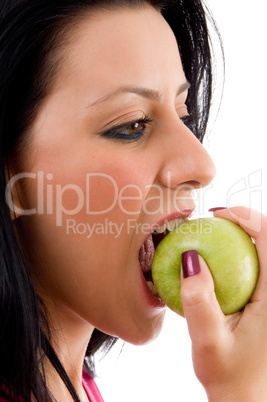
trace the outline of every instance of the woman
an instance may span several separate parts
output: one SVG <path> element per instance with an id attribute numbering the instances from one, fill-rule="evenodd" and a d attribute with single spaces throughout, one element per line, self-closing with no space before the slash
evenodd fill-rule
<path id="1" fill-rule="evenodd" d="M 211 66 L 208 35 L 203 8 L 200 1 L 88 1 L 9 0 L 2 3 L 1 18 L 1 216 L 1 393 L 3 400 L 70 401 L 101 401 L 101 397 L 92 379 L 94 373 L 93 355 L 101 346 L 109 349 L 118 337 L 134 344 L 144 344 L 157 336 L 163 324 L 165 305 L 151 293 L 147 283 L 154 249 L 151 232 L 166 222 L 187 218 L 193 211 L 192 190 L 207 185 L 215 175 L 214 165 L 201 143 L 207 122 L 211 97 Z M 264 287 L 266 274 L 263 269 L 252 303 L 242 313 L 229 317 L 223 317 L 214 295 L 211 278 L 205 264 L 201 263 L 201 272 L 184 279 L 182 292 L 184 309 L 193 343 L 195 371 L 211 400 L 255 400 L 255 392 L 262 396 L 265 384 L 258 374 L 253 376 L 244 363 L 249 361 L 254 374 L 259 365 L 264 373 L 265 357 L 258 345 L 264 345 Z M 217 211 L 217 215 L 240 221 L 249 213 L 249 219 L 245 221 L 248 233 L 255 238 L 262 264 L 264 269 L 264 229 L 258 234 L 253 229 L 257 214 L 241 209 Z"/>

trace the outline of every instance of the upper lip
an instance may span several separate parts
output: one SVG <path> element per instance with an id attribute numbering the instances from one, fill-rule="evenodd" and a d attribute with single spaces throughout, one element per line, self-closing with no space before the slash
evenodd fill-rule
<path id="1" fill-rule="evenodd" d="M 194 208 L 187 208 L 189 209 L 184 209 L 181 211 L 176 211 L 169 215 L 161 219 L 156 223 L 152 225 L 150 234 L 154 232 L 155 230 L 156 229 L 168 222 L 169 222 L 175 219 L 184 219 L 189 218 L 192 214 L 194 210 Z"/>
<path id="2" fill-rule="evenodd" d="M 162 218 L 156 223 L 155 223 L 150 227 L 150 231 L 143 240 L 142 244 L 140 245 L 139 252 L 139 259 L 140 257 L 140 252 L 143 246 L 149 237 L 152 236 L 153 241 L 154 245 L 154 250 L 155 252 L 156 243 L 155 245 L 154 239 L 152 235 L 155 230 L 166 223 L 176 219 L 185 219 L 189 218 L 192 214 L 194 210 L 194 208 L 186 209 L 185 209 L 178 211 L 176 211 Z M 148 253 L 148 257 L 151 258 L 152 256 L 151 242 L 149 248 Z M 149 271 L 149 269 L 145 269 L 141 267 L 143 272 L 145 272 Z M 146 249 L 145 252 L 146 254 Z"/>
<path id="3" fill-rule="evenodd" d="M 189 218 L 192 214 L 195 208 L 189 208 L 177 211 L 176 211 L 162 218 L 157 222 L 151 225 L 150 230 L 146 232 L 146 236 L 144 237 L 141 246 L 140 244 L 140 248 L 151 234 L 158 228 L 166 223 L 175 219 L 184 219 Z"/>

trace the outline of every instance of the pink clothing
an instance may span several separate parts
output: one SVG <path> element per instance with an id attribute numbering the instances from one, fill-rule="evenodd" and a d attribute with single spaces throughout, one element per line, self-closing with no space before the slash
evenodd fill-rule
<path id="1" fill-rule="evenodd" d="M 83 377 L 82 381 L 84 389 L 88 397 L 90 402 L 104 402 L 104 401 L 97 386 L 95 382 L 91 377 L 91 376 L 84 371 L 83 372 Z M 0 402 L 6 402 L 8 401 L 4 398 L 0 397 Z"/>
<path id="2" fill-rule="evenodd" d="M 90 402 L 104 402 L 104 401 L 96 384 L 94 380 L 84 371 L 83 372 L 83 386 L 86 392 Z"/>

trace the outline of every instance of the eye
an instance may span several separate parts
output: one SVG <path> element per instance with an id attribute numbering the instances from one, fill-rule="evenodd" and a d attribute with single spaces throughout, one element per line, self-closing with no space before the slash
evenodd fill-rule
<path id="1" fill-rule="evenodd" d="M 181 106 L 176 109 L 177 114 L 179 118 L 183 121 L 187 118 L 189 117 L 189 115 L 188 110 L 186 105 L 185 104 Z"/>
<path id="2" fill-rule="evenodd" d="M 101 134 L 103 137 L 110 138 L 125 140 L 131 141 L 141 139 L 144 135 L 147 128 L 147 127 L 152 120 L 146 116 L 146 117 L 137 121 L 131 122 L 121 125 L 115 127 Z"/>
<path id="3" fill-rule="evenodd" d="M 197 123 L 197 119 L 195 115 L 191 114 L 190 115 L 188 114 L 189 115 L 180 118 L 180 119 L 186 127 L 188 127 L 190 131 L 194 132 L 195 131 L 195 127 Z"/>
<path id="4" fill-rule="evenodd" d="M 181 121 L 192 131 L 195 123 L 196 123 L 196 119 L 194 115 L 190 114 L 189 113 L 186 105 L 183 105 L 183 106 L 177 109 L 177 114 Z"/>

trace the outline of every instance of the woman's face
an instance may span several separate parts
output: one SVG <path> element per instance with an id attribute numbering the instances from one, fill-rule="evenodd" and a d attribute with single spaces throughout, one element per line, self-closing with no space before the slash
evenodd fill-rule
<path id="1" fill-rule="evenodd" d="M 161 328 L 164 316 L 164 306 L 149 290 L 142 271 L 149 269 L 153 251 L 150 235 L 154 226 L 190 213 L 194 207 L 192 189 L 207 185 L 214 176 L 214 165 L 201 144 L 184 124 L 182 120 L 187 114 L 185 103 L 188 88 L 174 35 L 162 16 L 151 7 L 122 9 L 110 11 L 97 11 L 88 18 L 82 20 L 65 52 L 64 68 L 59 75 L 52 93 L 44 100 L 32 129 L 31 147 L 25 162 L 28 167 L 23 180 L 16 180 L 22 209 L 29 211 L 20 218 L 24 240 L 34 267 L 32 274 L 36 288 L 48 305 L 53 304 L 66 318 L 75 316 L 77 321 L 89 323 L 107 333 L 136 344 L 145 343 L 157 335 Z"/>

